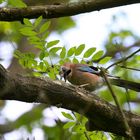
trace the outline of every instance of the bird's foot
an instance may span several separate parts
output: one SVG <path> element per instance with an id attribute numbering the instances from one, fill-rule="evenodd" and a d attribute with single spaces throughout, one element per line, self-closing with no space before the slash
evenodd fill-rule
<path id="1" fill-rule="evenodd" d="M 89 83 L 85 83 L 87 84 L 83 84 L 78 87 L 81 88 L 82 88 L 89 85 Z"/>

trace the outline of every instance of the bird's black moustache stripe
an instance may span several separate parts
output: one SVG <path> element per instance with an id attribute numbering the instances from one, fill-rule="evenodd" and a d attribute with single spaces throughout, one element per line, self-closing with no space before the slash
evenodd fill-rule
<path id="1" fill-rule="evenodd" d="M 68 74 L 69 75 L 71 71 L 72 70 L 68 70 L 64 72 L 64 76 L 65 82 L 66 82 Z"/>

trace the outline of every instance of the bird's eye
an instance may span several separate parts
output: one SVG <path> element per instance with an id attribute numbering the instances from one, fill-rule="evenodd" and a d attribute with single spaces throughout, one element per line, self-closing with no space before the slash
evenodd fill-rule
<path id="1" fill-rule="evenodd" d="M 61 67 L 61 71 L 63 71 L 64 73 L 68 70 L 64 67 Z"/>

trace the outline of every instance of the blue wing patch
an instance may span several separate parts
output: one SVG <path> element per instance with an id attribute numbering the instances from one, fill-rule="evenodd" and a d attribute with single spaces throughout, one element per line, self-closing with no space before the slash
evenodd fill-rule
<path id="1" fill-rule="evenodd" d="M 98 76 L 99 72 L 98 70 L 95 70 L 88 66 L 81 66 L 77 68 L 79 70 L 83 72 L 88 72 L 93 74 L 97 74 Z"/>

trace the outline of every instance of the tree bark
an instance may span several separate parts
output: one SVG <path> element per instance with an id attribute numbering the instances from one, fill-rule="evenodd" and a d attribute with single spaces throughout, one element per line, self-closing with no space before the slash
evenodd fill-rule
<path id="1" fill-rule="evenodd" d="M 140 3 L 140 0 L 87 0 L 89 1 L 84 0 L 86 1 L 64 4 L 59 3 L 61 4 L 52 5 L 36 6 L 29 6 L 26 8 L 20 8 L 22 9 L 16 8 L 0 8 L 0 21 L 23 21 L 23 18 L 27 18 L 31 19 L 39 17 L 41 15 L 43 15 L 44 18 L 56 18 L 60 17 L 71 16 L 83 13 L 90 12 L 98 10 L 98 11 L 104 9 L 109 8 L 126 5 L 131 4 Z"/>
<path id="2" fill-rule="evenodd" d="M 88 126 L 90 130 L 100 130 L 114 133 L 119 135 L 126 136 L 127 136 L 125 130 L 124 123 L 123 123 L 121 115 L 116 106 L 113 105 L 101 99 L 96 95 L 88 92 L 80 88 L 74 87 L 69 85 L 64 82 L 60 81 L 54 81 L 46 77 L 44 80 L 44 78 L 30 77 L 26 76 L 22 76 L 18 74 L 14 76 L 12 75 L 8 72 L 0 65 L 0 99 L 3 100 L 16 100 L 20 101 L 33 103 L 33 102 L 49 104 L 50 105 L 60 106 L 60 107 L 74 111 L 84 115 L 90 120 Z M 126 111 L 124 111 L 127 120 L 133 131 L 136 138 L 140 140 L 140 116 L 131 113 Z"/>

